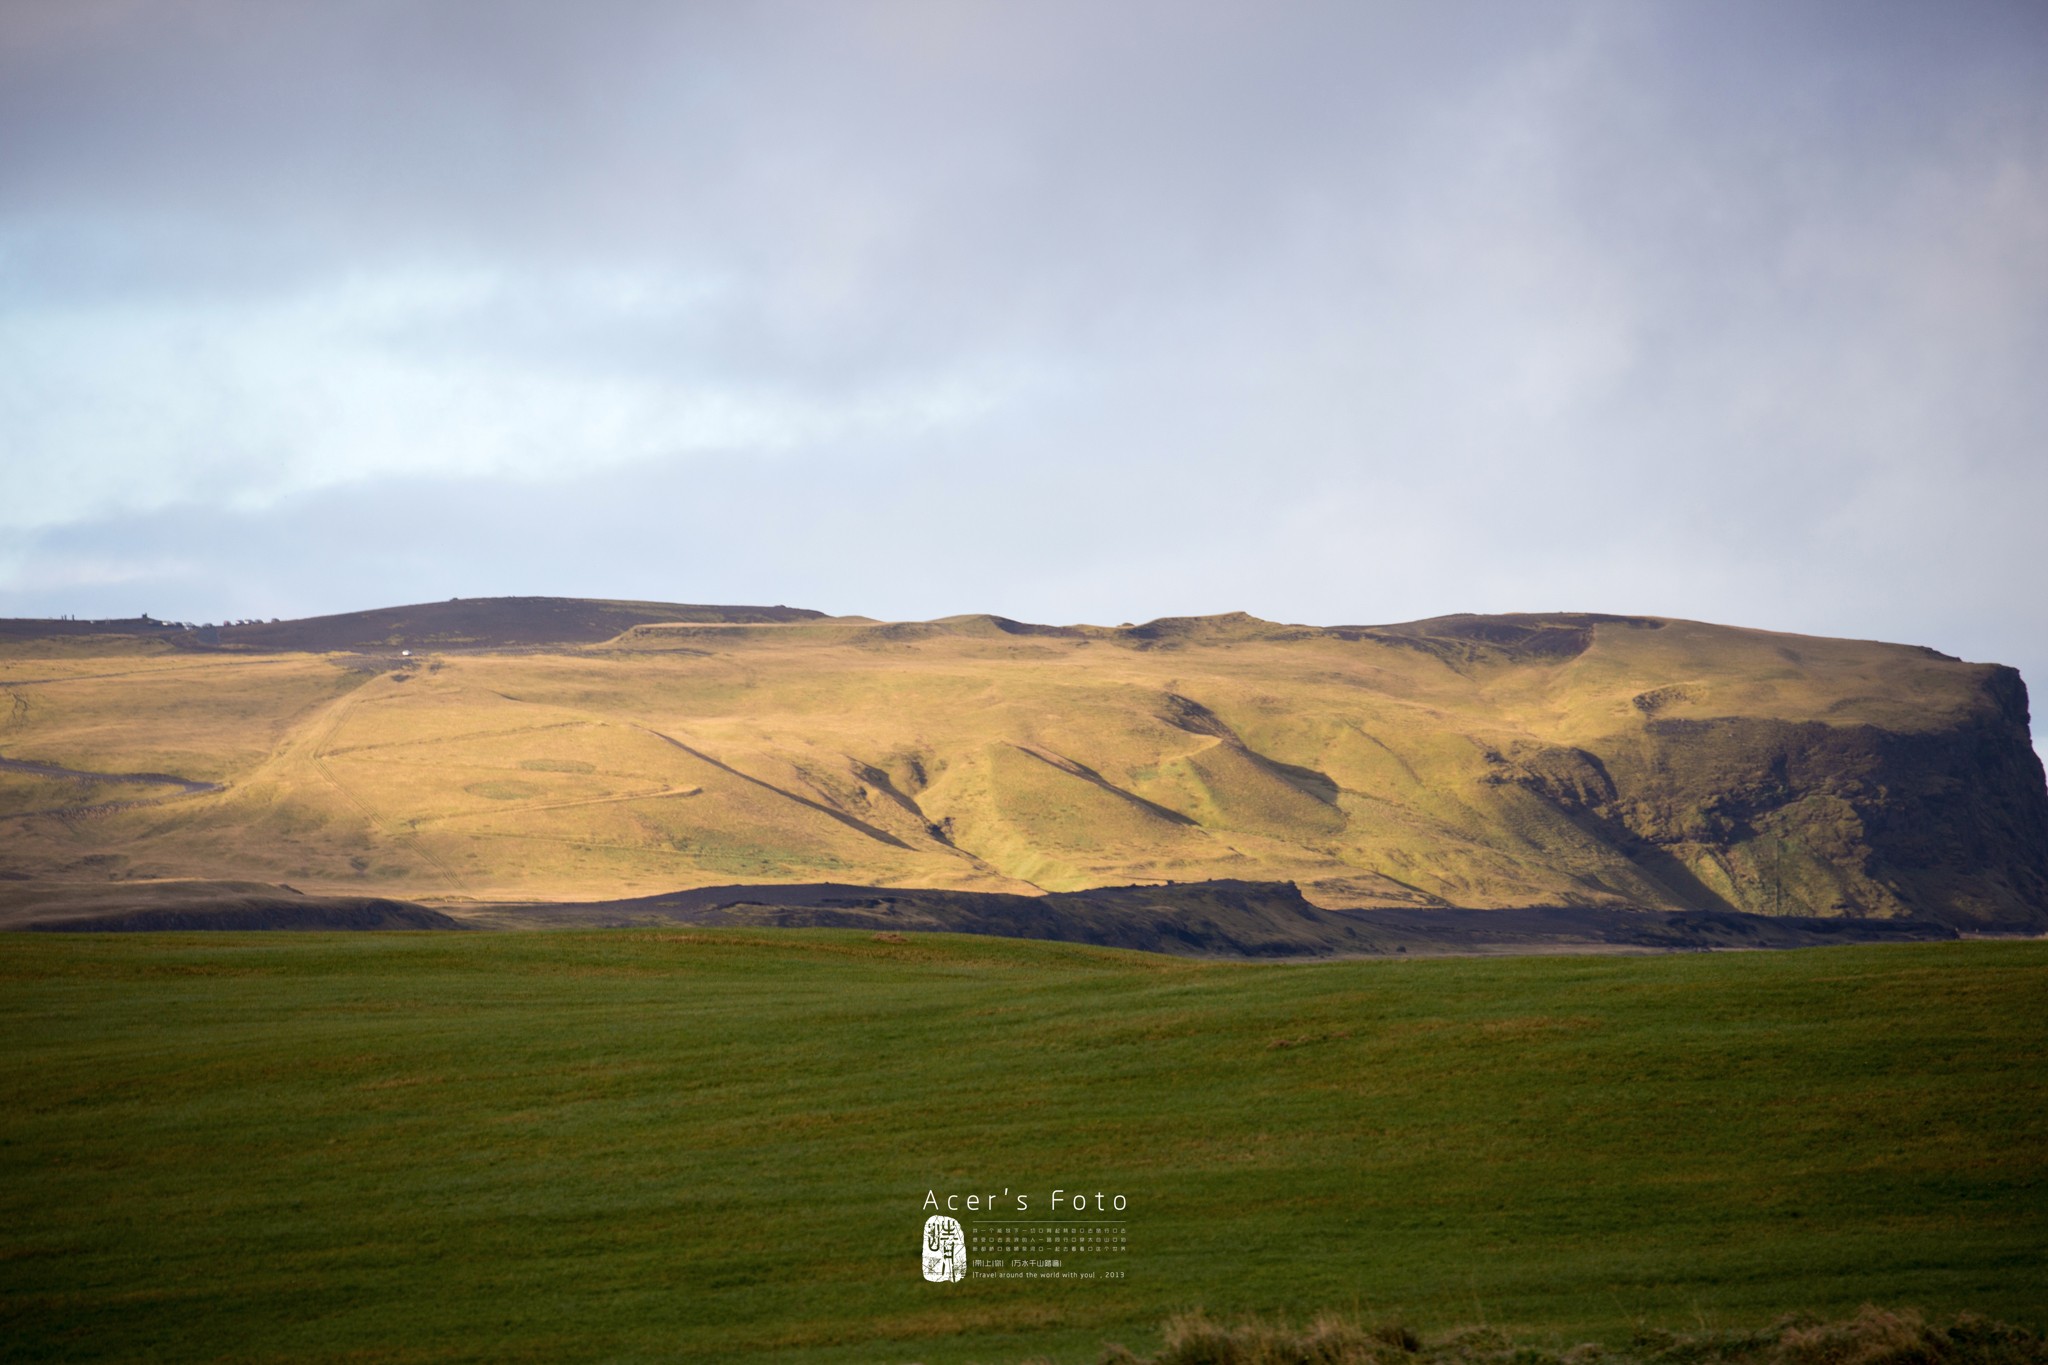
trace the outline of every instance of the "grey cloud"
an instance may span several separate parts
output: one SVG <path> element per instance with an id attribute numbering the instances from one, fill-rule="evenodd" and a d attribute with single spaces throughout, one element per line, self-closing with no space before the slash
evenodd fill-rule
<path id="1" fill-rule="evenodd" d="M 0 591 L 19 610 L 72 611 L 158 583 L 193 616 L 339 609 L 393 598 L 526 590 L 765 598 L 894 615 L 984 608 L 1059 620 L 1226 608 L 1323 621 L 1525 606 L 1640 610 L 1916 640 L 2038 665 L 2048 398 L 2048 21 L 2034 4 L 943 4 L 591 5 L 16 4 L 0 20 L 0 424 L 15 491 Z"/>

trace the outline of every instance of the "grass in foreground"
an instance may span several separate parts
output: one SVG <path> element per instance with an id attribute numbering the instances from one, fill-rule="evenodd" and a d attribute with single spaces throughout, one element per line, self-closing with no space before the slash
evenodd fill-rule
<path id="1" fill-rule="evenodd" d="M 1199 1303 L 1215 1314 L 1307 1315 L 1338 1303 L 1430 1333 L 1484 1321 L 1529 1340 L 1625 1343 L 1644 1330 L 1766 1322 L 1793 1306 L 1842 1315 L 1871 1300 L 2043 1326 L 2048 1225 L 2048 943 L 1983 942 L 1628 959 L 1546 958 L 1242 966 L 1142 957 L 1054 944 L 822 931 L 0 937 L 0 1354 L 11 1359 L 749 1359 L 803 1361 L 1093 1361 L 1109 1339 L 1153 1353 L 1161 1320 Z M 916 1254 L 926 1191 L 1030 1190 L 1038 1214 L 1053 1186 L 1128 1196 L 1129 1278 L 1082 1283 L 922 1282 Z"/>
<path id="2" fill-rule="evenodd" d="M 1164 1324 L 1164 1345 L 1157 1357 L 1142 1358 L 1117 1345 L 1102 1355 L 1102 1365 L 1963 1365 L 2040 1365 L 2048 1360 L 2048 1343 L 2037 1333 L 1964 1313 L 1945 1326 L 1928 1322 L 1918 1313 L 1865 1306 L 1852 1318 L 1829 1322 L 1810 1315 L 1789 1315 L 1760 1331 L 1640 1332 L 1618 1350 L 1589 1341 L 1560 1351 L 1518 1342 L 1499 1328 L 1466 1328 L 1426 1342 L 1402 1324 L 1369 1327 L 1345 1315 L 1322 1315 L 1305 1328 L 1255 1320 L 1226 1325 L 1198 1312 L 1175 1317 Z"/>

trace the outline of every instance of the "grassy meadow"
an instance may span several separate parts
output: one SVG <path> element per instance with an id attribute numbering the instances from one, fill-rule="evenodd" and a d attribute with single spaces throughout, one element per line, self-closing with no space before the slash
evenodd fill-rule
<path id="1" fill-rule="evenodd" d="M 0 1359 L 450 1360 L 1095 1361 L 1106 1339 L 1150 1352 L 1169 1313 L 1354 1313 L 1431 1332 L 1482 1322 L 1540 1341 L 1623 1340 L 1641 1328 L 1754 1327 L 1792 1308 L 1846 1314 L 1866 1301 L 2048 1324 L 2048 942 L 1966 942 L 1755 954 L 1219 964 L 1002 940 L 824 931 L 591 932 L 585 934 L 0 935 Z M 1122 1281 L 924 1283 L 916 1259 L 925 1194 L 1008 1188 L 1042 1197 L 1054 1187 L 1126 1194 L 1131 1249 Z"/>

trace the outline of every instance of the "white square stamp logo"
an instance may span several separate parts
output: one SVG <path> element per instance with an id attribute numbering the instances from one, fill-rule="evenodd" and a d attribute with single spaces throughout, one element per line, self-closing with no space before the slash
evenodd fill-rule
<path id="1" fill-rule="evenodd" d="M 925 1221 L 922 1243 L 922 1266 L 924 1278 L 931 1282 L 956 1282 L 964 1279 L 966 1267 L 966 1240 L 960 1223 L 955 1218 L 936 1214 Z"/>

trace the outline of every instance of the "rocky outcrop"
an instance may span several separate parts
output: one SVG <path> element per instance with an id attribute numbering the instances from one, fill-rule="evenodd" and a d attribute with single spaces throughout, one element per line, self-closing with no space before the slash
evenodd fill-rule
<path id="1" fill-rule="evenodd" d="M 1867 724 L 1838 725 L 1747 717 L 1660 719 L 1664 696 L 1637 697 L 1644 721 L 1639 735 L 1606 743 L 1603 754 L 1579 748 L 1531 747 L 1506 755 L 1518 781 L 1628 856 L 1681 907 L 1780 915 L 1929 918 L 1958 928 L 1989 931 L 2038 929 L 2048 917 L 2048 787 L 2030 739 L 2026 689 L 2016 671 L 1993 665 L 1984 669 L 1981 707 L 1950 729 L 1902 733 Z"/>

